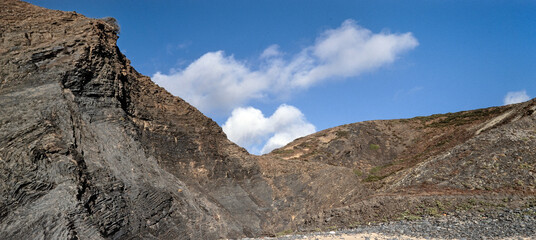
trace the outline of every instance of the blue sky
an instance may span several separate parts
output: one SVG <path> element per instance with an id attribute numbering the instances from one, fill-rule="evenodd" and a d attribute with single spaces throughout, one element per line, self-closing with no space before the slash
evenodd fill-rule
<path id="1" fill-rule="evenodd" d="M 404 118 L 502 105 L 506 102 L 517 102 L 536 96 L 536 1 L 317 1 L 313 0 L 169 1 L 107 1 L 33 0 L 29 3 L 49 8 L 77 12 L 95 18 L 114 16 L 122 27 L 118 45 L 139 72 L 147 75 L 174 94 L 184 98 L 220 124 L 231 139 L 255 154 L 264 153 L 299 136 L 343 124 L 367 120 Z"/>

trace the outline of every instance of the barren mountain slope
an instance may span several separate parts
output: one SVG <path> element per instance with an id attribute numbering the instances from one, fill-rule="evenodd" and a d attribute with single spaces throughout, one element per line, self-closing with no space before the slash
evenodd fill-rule
<path id="1" fill-rule="evenodd" d="M 268 155 L 254 156 L 229 141 L 218 125 L 180 98 L 173 96 L 133 69 L 116 45 L 118 27 L 113 19 L 90 19 L 76 13 L 48 10 L 15 0 L 0 1 L 0 235 L 6 239 L 132 239 L 210 239 L 270 235 L 280 232 L 351 225 L 356 223 L 403 217 L 422 210 L 419 206 L 453 202 L 444 212 L 476 197 L 492 206 L 507 197 L 512 205 L 531 203 L 534 188 L 535 102 L 489 109 L 403 120 L 362 122 L 333 128 L 302 138 Z"/>
<path id="2" fill-rule="evenodd" d="M 347 168 L 352 171 L 362 184 L 359 188 L 368 195 L 352 194 L 344 199 L 344 204 L 338 204 L 319 215 L 306 217 L 302 227 L 306 229 L 329 226 L 346 226 L 363 222 L 404 218 L 410 215 L 427 215 L 444 213 L 451 210 L 467 207 L 468 202 L 476 210 L 484 211 L 488 208 L 505 206 L 505 201 L 509 203 L 514 197 L 517 202 L 512 204 L 519 206 L 532 205 L 536 186 L 536 99 L 524 103 L 513 105 L 408 119 L 372 121 L 349 124 L 329 129 L 298 139 L 291 143 L 264 156 L 266 162 L 278 159 L 295 162 L 322 163 Z M 275 174 L 267 179 L 276 179 L 281 178 Z"/>

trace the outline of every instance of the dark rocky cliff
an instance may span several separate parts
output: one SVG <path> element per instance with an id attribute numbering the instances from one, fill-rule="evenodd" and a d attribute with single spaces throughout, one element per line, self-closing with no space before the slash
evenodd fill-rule
<path id="1" fill-rule="evenodd" d="M 408 214 L 426 214 L 424 210 L 445 202 L 444 212 L 476 199 L 491 207 L 498 202 L 516 205 L 531 204 L 535 189 L 536 101 L 509 106 L 411 119 L 357 123 L 326 130 L 298 140 L 265 156 L 255 157 L 229 141 L 218 125 L 183 100 L 173 96 L 133 69 L 116 45 L 118 29 L 112 21 L 91 19 L 75 13 L 48 10 L 15 0 L 3 0 L 0 5 L 0 235 L 5 239 L 210 239 L 268 235 L 289 231 L 348 226 L 369 221 L 397 219 Z"/>
<path id="2" fill-rule="evenodd" d="M 134 237 L 171 239 L 180 238 L 212 238 L 262 234 L 261 221 L 267 216 L 260 208 L 269 206 L 271 199 L 270 189 L 260 176 L 258 164 L 242 149 L 228 141 L 218 125 L 184 101 L 171 95 L 134 70 L 116 46 L 116 26 L 101 20 L 90 19 L 73 12 L 51 11 L 17 1 L 1 1 L 0 6 L 0 160 L 0 223 L 1 236 L 12 239 L 47 238 L 129 238 Z M 248 197 L 252 192 L 258 198 L 255 203 Z"/>

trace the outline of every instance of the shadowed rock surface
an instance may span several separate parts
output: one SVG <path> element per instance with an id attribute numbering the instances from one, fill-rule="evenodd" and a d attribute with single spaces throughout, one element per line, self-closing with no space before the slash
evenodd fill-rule
<path id="1" fill-rule="evenodd" d="M 483 211 L 503 206 L 532 206 L 535 187 L 536 155 L 536 100 L 515 105 L 410 119 L 355 123 L 325 130 L 300 139 L 267 155 L 255 156 L 229 141 L 218 125 L 180 98 L 173 96 L 133 69 L 116 45 L 118 27 L 113 19 L 90 19 L 76 13 L 48 10 L 15 0 L 3 0 L 0 5 L 0 236 L 7 239 L 210 239 L 273 235 L 283 232 L 300 231 L 350 226 L 371 221 L 390 220 L 420 215 L 434 215 L 460 208 Z"/>

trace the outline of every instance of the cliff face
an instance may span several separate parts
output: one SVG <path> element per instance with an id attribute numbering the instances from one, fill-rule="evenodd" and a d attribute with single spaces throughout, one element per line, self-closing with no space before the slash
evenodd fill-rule
<path id="1" fill-rule="evenodd" d="M 517 105 L 403 120 L 375 121 L 345 125 L 307 136 L 269 154 L 259 157 L 250 155 L 243 149 L 230 142 L 217 124 L 181 99 L 173 96 L 133 69 L 116 45 L 117 31 L 113 21 L 90 19 L 75 13 L 48 10 L 15 0 L 3 0 L 0 5 L 0 233 L 4 239 L 102 239 L 113 238 L 176 239 L 181 238 L 208 239 L 271 235 L 287 230 L 307 230 L 352 224 L 381 219 L 395 219 L 418 206 L 444 202 L 454 209 L 457 203 L 474 197 L 491 202 L 518 196 L 511 204 L 525 204 L 535 194 L 536 101 Z"/>
<path id="2" fill-rule="evenodd" d="M 270 189 L 260 177 L 258 164 L 242 149 L 228 141 L 218 125 L 184 101 L 171 95 L 134 70 L 116 46 L 115 26 L 102 20 L 90 19 L 75 13 L 48 10 L 17 1 L 1 1 L 0 6 L 0 160 L 1 177 L 0 192 L 0 233 L 10 239 L 49 238 L 125 238 L 134 237 L 171 239 L 180 237 L 207 238 L 261 234 L 261 220 L 267 214 L 259 210 L 271 201 Z M 247 197 L 254 192 L 259 200 L 254 202 Z"/>

